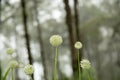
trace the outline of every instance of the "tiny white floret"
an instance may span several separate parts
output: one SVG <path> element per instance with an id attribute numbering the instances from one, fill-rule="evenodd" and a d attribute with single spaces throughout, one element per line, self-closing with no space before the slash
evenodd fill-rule
<path id="1" fill-rule="evenodd" d="M 51 45 L 54 47 L 57 47 L 61 45 L 63 41 L 62 37 L 59 35 L 55 35 L 51 36 L 49 40 Z"/>
<path id="2" fill-rule="evenodd" d="M 82 43 L 78 41 L 77 41 L 74 46 L 76 49 L 81 49 L 82 47 Z"/>
<path id="3" fill-rule="evenodd" d="M 91 66 L 90 62 L 88 61 L 90 60 L 84 59 L 83 59 L 80 64 L 83 69 L 89 69 Z"/>
<path id="4" fill-rule="evenodd" d="M 28 66 L 27 64 L 24 68 L 24 72 L 28 75 L 32 75 L 34 72 L 34 70 L 33 65 L 28 64 Z"/>
<path id="5" fill-rule="evenodd" d="M 10 64 L 10 68 L 17 68 L 19 64 L 16 60 L 12 60 L 11 62 L 10 60 L 9 66 Z"/>
<path id="6" fill-rule="evenodd" d="M 12 55 L 14 52 L 15 51 L 11 48 L 7 48 L 6 52 L 8 53 L 6 54 Z"/>

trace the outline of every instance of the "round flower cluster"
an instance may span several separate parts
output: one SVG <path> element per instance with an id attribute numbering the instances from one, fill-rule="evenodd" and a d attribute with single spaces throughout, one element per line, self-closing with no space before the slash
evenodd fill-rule
<path id="1" fill-rule="evenodd" d="M 11 60 L 9 64 L 11 68 L 17 68 L 18 66 L 18 62 L 16 60 L 12 60 L 12 62 Z"/>
<path id="2" fill-rule="evenodd" d="M 6 54 L 12 55 L 14 52 L 14 50 L 10 48 L 8 48 L 6 52 L 8 53 Z"/>
<path id="3" fill-rule="evenodd" d="M 51 45 L 55 47 L 57 47 L 62 44 L 63 40 L 61 36 L 57 35 L 54 35 L 50 37 L 50 41 L 49 39 Z"/>
<path id="4" fill-rule="evenodd" d="M 80 64 L 83 69 L 89 69 L 91 66 L 89 60 L 85 59 L 84 58 L 81 62 L 81 64 Z"/>
<path id="5" fill-rule="evenodd" d="M 78 41 L 77 41 L 74 46 L 76 49 L 81 49 L 82 47 L 82 43 Z"/>
<path id="6" fill-rule="evenodd" d="M 24 72 L 28 75 L 32 75 L 34 71 L 34 69 L 32 65 L 29 64 L 24 67 Z"/>

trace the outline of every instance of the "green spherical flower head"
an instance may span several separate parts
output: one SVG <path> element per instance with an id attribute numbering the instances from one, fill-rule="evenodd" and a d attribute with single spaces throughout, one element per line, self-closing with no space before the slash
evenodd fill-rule
<path id="1" fill-rule="evenodd" d="M 28 75 L 32 75 L 34 71 L 34 69 L 32 65 L 29 64 L 24 67 L 24 72 Z"/>
<path id="2" fill-rule="evenodd" d="M 57 35 L 54 35 L 50 37 L 50 44 L 55 47 L 57 47 L 62 44 L 63 40 L 61 36 Z"/>
<path id="3" fill-rule="evenodd" d="M 91 66 L 89 60 L 85 59 L 84 58 L 81 62 L 81 64 L 80 64 L 83 69 L 89 69 Z"/>
<path id="4" fill-rule="evenodd" d="M 10 48 L 8 48 L 6 52 L 8 53 L 6 54 L 12 55 L 14 52 L 14 50 Z"/>
<path id="5" fill-rule="evenodd" d="M 11 68 L 17 68 L 18 66 L 18 62 L 16 60 L 12 60 L 12 62 L 11 60 L 9 64 Z"/>
<path id="6" fill-rule="evenodd" d="M 78 41 L 77 41 L 74 46 L 76 49 L 81 49 L 82 47 L 82 43 Z"/>

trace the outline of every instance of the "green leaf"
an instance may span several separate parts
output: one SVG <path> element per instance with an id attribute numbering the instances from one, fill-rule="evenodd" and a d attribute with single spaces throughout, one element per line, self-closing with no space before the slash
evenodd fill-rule
<path id="1" fill-rule="evenodd" d="M 7 76 L 11 69 L 10 67 L 9 67 L 6 72 L 3 78 L 3 80 L 6 80 Z"/>

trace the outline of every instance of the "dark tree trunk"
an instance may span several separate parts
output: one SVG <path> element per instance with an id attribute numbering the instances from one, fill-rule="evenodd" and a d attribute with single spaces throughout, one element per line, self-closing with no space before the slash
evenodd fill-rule
<path id="1" fill-rule="evenodd" d="M 76 41 L 81 41 L 80 34 L 80 28 L 79 30 L 80 24 L 80 20 L 79 22 L 80 18 L 79 20 L 79 15 L 78 11 L 79 13 L 78 6 L 78 0 L 74 0 L 74 14 L 75 26 L 76 37 Z M 80 54 L 80 60 L 81 62 L 82 54 L 82 50 L 81 49 L 79 50 Z"/>
<path id="2" fill-rule="evenodd" d="M 30 48 L 30 43 L 28 31 L 27 24 L 27 20 L 26 7 L 25 0 L 21 0 L 22 11 L 23 15 L 23 21 L 25 34 L 26 44 L 27 49 L 28 53 L 28 56 L 30 64 L 33 64 L 33 61 Z"/>
<path id="3" fill-rule="evenodd" d="M 38 17 L 38 13 L 37 6 L 38 8 L 37 2 L 38 1 L 34 0 L 34 6 L 36 18 L 37 26 L 38 33 L 38 37 L 40 49 L 41 52 L 40 52 L 42 60 L 42 62 L 44 69 L 44 79 L 47 80 L 48 80 L 47 77 L 47 67 L 45 61 L 46 60 L 45 57 L 44 47 L 42 37 L 41 33 L 42 35 L 41 29 L 39 23 L 40 25 Z"/>
<path id="4" fill-rule="evenodd" d="M 29 36 L 28 32 L 27 23 L 27 19 L 26 6 L 25 0 L 21 0 L 22 14 L 24 27 L 25 34 L 26 44 L 27 49 L 28 53 L 28 57 L 30 65 L 31 64 L 33 64 L 33 61 L 31 53 L 30 44 Z M 33 78 L 33 75 L 32 76 Z"/>
<path id="5" fill-rule="evenodd" d="M 74 42 L 75 44 L 74 38 L 73 29 L 72 16 L 69 4 L 69 0 L 63 0 L 64 2 L 66 14 L 66 22 L 68 29 L 69 35 L 70 45 L 71 55 L 72 61 L 72 65 L 74 77 L 76 77 L 77 69 L 78 71 L 77 60 L 77 54 L 75 53 Z"/>
<path id="6" fill-rule="evenodd" d="M 80 37 L 79 24 L 79 20 L 78 7 L 78 0 L 74 0 L 74 16 L 75 20 L 74 18 L 75 22 L 75 26 L 76 36 L 77 41 L 80 41 Z"/>

